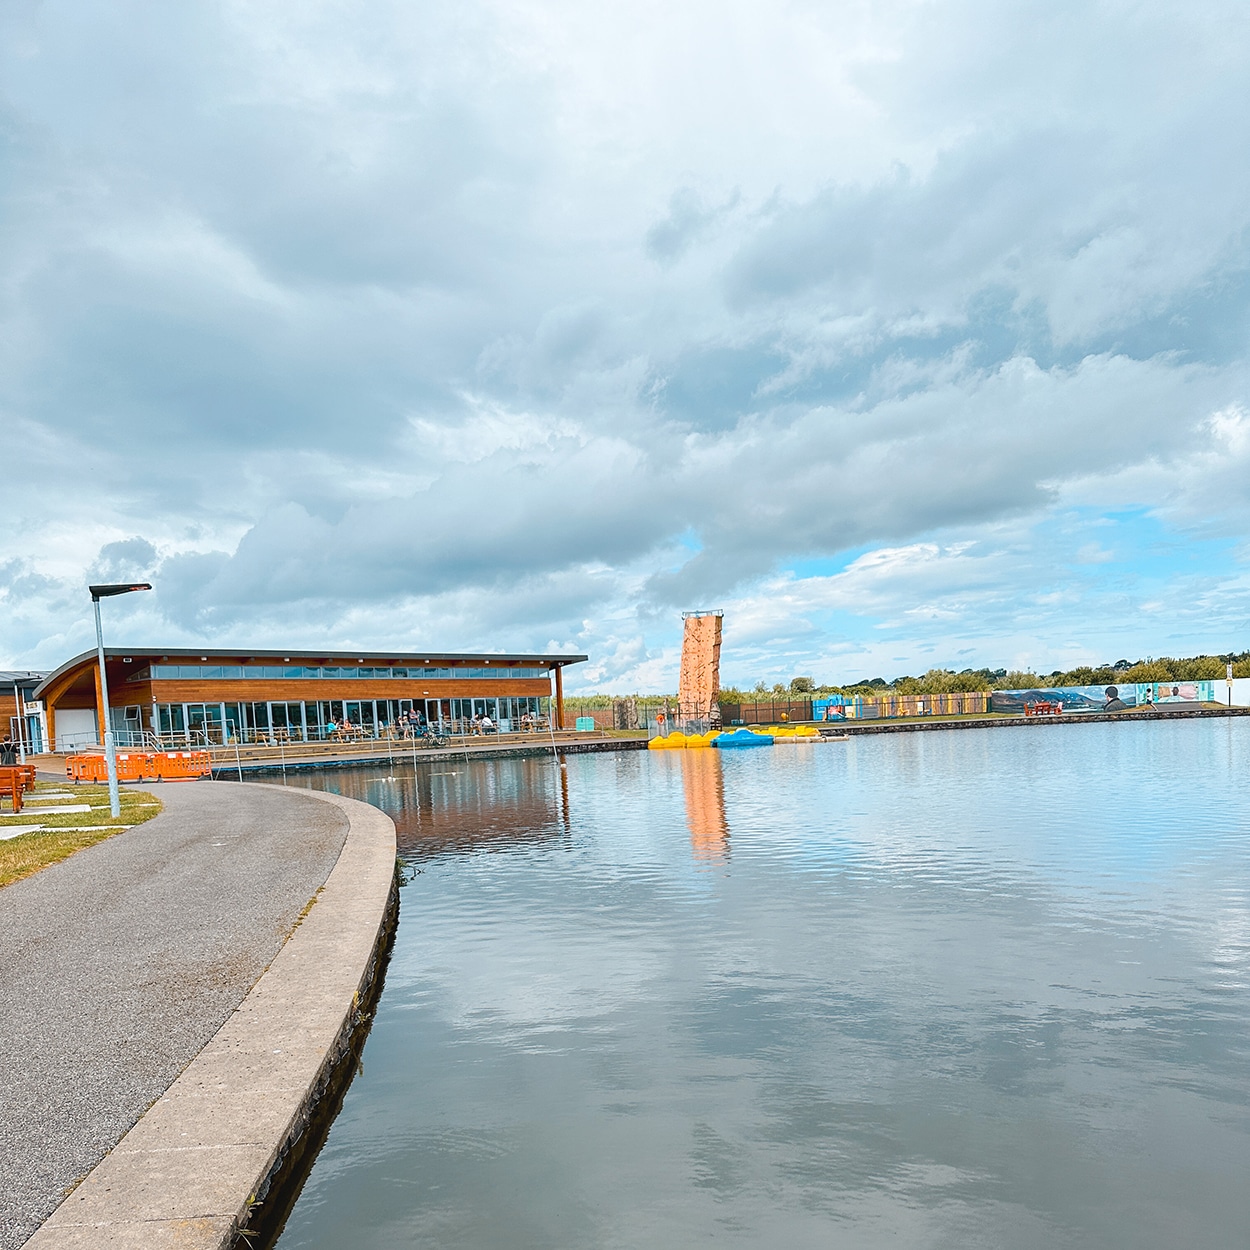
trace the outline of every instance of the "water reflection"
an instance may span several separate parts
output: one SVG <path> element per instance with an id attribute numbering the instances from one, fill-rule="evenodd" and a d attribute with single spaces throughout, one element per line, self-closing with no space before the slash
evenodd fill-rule
<path id="1" fill-rule="evenodd" d="M 729 828 L 726 816 L 723 766 L 720 752 L 714 749 L 697 749 L 676 753 L 680 760 L 686 817 L 695 860 L 721 864 L 727 860 L 729 849 Z"/>
<path id="2" fill-rule="evenodd" d="M 291 784 L 326 789 L 382 807 L 395 821 L 400 856 L 407 860 L 420 861 L 452 853 L 506 850 L 549 842 L 567 833 L 571 820 L 567 773 L 550 757 L 465 762 L 450 755 L 438 762 L 395 767 L 395 775 L 383 779 L 360 770 L 329 770 L 292 776 Z"/>
<path id="3" fill-rule="evenodd" d="M 570 756 L 564 771 L 551 760 L 450 763 L 403 782 L 340 773 L 333 784 L 388 807 L 425 870 L 405 886 L 395 952 L 363 1066 L 281 1242 L 283 1250 L 454 1246 L 469 1250 L 721 1245 L 1149 1250 L 1250 1245 L 1250 817 L 1250 723 L 1193 722 L 891 736 L 808 750 Z"/>

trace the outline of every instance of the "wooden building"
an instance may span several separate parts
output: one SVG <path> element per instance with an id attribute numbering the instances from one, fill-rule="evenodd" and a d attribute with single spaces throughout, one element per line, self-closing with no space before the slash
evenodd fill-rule
<path id="1" fill-rule="evenodd" d="M 35 691 L 48 674 L 44 672 L 0 670 L 0 738 L 7 735 L 16 743 L 20 742 L 27 753 L 39 753 L 43 751 L 47 735 L 42 706 L 37 701 Z"/>
<path id="2" fill-rule="evenodd" d="M 565 665 L 586 661 L 586 655 L 407 654 L 367 652 L 217 651 L 204 648 L 149 651 L 108 648 L 105 657 L 113 729 L 119 745 L 139 745 L 151 734 L 166 742 L 211 743 L 287 740 L 318 741 L 345 732 L 376 738 L 414 713 L 447 731 L 462 731 L 476 718 L 486 717 L 503 734 L 553 719 L 556 727 L 564 727 L 562 670 Z M 47 733 L 58 751 L 98 744 L 103 726 L 96 651 L 82 653 L 45 677 L 33 693 L 45 710 Z"/>

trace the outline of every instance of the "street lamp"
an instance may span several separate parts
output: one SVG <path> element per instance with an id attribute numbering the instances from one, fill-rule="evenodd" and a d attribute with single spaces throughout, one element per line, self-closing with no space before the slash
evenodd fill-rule
<path id="1" fill-rule="evenodd" d="M 100 599 L 137 591 L 146 591 L 152 588 L 149 583 L 137 584 L 114 584 L 89 586 L 94 608 L 104 727 L 104 743 L 109 791 L 111 816 L 115 819 L 120 817 L 120 804 L 117 775 L 116 758 L 109 703 L 100 610 Z"/>

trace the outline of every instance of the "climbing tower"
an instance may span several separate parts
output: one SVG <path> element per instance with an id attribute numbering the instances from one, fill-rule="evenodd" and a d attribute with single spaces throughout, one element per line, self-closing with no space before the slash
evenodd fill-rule
<path id="1" fill-rule="evenodd" d="M 719 661 L 721 646 L 723 611 L 719 609 L 683 612 L 684 632 L 678 695 L 678 719 L 683 725 L 690 722 L 703 722 L 713 728 L 720 728 L 719 691 Z"/>

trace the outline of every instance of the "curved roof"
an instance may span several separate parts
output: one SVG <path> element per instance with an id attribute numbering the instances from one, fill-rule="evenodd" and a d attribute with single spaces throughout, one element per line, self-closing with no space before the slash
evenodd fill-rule
<path id="1" fill-rule="evenodd" d="M 193 648 L 109 648 L 105 649 L 106 660 L 130 659 L 137 663 L 157 663 L 169 659 L 225 662 L 244 664 L 254 661 L 278 661 L 288 663 L 313 661 L 355 664 L 400 665 L 438 661 L 450 666 L 500 664 L 557 668 L 589 660 L 587 655 L 556 654 L 478 653 L 411 653 L 369 650 L 338 651 L 227 649 L 201 647 Z M 44 677 L 34 692 L 34 699 L 42 699 L 49 690 L 62 691 L 84 669 L 95 665 L 98 653 L 93 649 L 69 660 Z"/>

